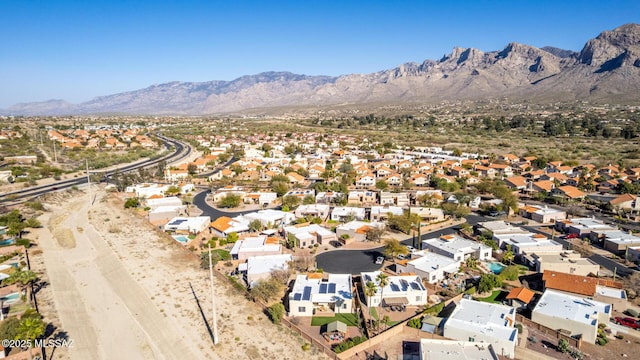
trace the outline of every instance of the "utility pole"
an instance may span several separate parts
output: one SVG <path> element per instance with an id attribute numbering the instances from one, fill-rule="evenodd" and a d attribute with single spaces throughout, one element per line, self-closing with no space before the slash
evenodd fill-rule
<path id="1" fill-rule="evenodd" d="M 88 159 L 85 159 L 86 163 L 87 180 L 88 190 L 89 200 L 89 204 L 90 206 L 92 202 L 91 189 L 90 176 L 88 164 Z"/>
<path id="2" fill-rule="evenodd" d="M 55 163 L 59 162 L 58 161 L 57 158 L 56 147 L 55 145 L 56 143 L 55 139 L 53 142 L 54 158 Z"/>
<path id="3" fill-rule="evenodd" d="M 213 329 L 214 345 L 217 345 L 219 341 L 217 329 L 217 317 L 216 313 L 215 300 L 213 280 L 213 267 L 211 251 L 211 246 L 209 242 L 208 247 L 209 264 L 210 276 L 210 285 L 212 304 Z"/>

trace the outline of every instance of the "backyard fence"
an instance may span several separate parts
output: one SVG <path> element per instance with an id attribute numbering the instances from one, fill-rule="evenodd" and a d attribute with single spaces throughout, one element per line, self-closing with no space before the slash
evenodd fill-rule
<path id="1" fill-rule="evenodd" d="M 521 323 L 526 326 L 537 330 L 547 335 L 553 336 L 557 339 L 563 339 L 567 340 L 570 345 L 580 350 L 582 341 L 579 339 L 574 338 L 569 335 L 563 333 L 559 330 L 549 328 L 543 325 L 536 323 L 525 317 L 519 314 L 516 314 L 516 321 Z"/>

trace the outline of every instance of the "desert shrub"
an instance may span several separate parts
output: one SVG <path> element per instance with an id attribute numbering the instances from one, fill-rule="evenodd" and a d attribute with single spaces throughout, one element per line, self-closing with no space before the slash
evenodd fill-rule
<path id="1" fill-rule="evenodd" d="M 422 327 L 422 323 L 421 318 L 414 318 L 409 321 L 408 321 L 407 325 L 410 327 L 418 329 Z"/>
<path id="2" fill-rule="evenodd" d="M 566 353 L 569 351 L 569 342 L 565 339 L 559 339 L 558 342 L 557 347 L 559 352 Z"/>
<path id="3" fill-rule="evenodd" d="M 349 349 L 361 343 L 366 341 L 368 339 L 364 336 L 358 336 L 360 337 L 356 337 L 348 339 L 336 345 L 333 350 L 337 353 L 340 353 Z"/>
<path id="4" fill-rule="evenodd" d="M 434 305 L 430 307 L 425 310 L 425 314 L 436 315 L 440 313 L 444 308 L 445 305 L 444 302 L 441 302 L 441 303 Z"/>
<path id="5" fill-rule="evenodd" d="M 516 324 L 515 327 L 516 328 L 518 329 L 518 334 L 521 334 L 523 330 L 522 324 Z"/>
<path id="6" fill-rule="evenodd" d="M 281 303 L 277 303 L 272 305 L 267 309 L 269 316 L 273 323 L 278 324 L 280 324 L 284 315 L 285 311 L 284 305 Z"/>
<path id="7" fill-rule="evenodd" d="M 135 208 L 139 206 L 139 200 L 136 198 L 129 198 L 125 201 L 124 208 Z"/>

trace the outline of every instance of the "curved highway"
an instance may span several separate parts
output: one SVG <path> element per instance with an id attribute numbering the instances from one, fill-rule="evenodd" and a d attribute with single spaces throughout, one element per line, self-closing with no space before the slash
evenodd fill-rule
<path id="1" fill-rule="evenodd" d="M 156 136 L 162 140 L 166 147 L 172 144 L 175 148 L 174 152 L 156 159 L 151 159 L 146 161 L 133 164 L 124 165 L 113 170 L 106 171 L 94 170 L 89 172 L 93 174 L 101 174 L 105 177 L 109 177 L 116 172 L 127 172 L 154 165 L 163 161 L 174 161 L 182 159 L 188 156 L 191 152 L 191 148 L 188 144 L 184 144 L 176 140 L 159 135 Z M 69 188 L 75 185 L 83 184 L 87 182 L 86 175 L 81 177 L 59 181 L 46 185 L 42 185 L 28 188 L 6 193 L 0 194 L 0 200 L 5 201 L 18 201 L 39 196 L 43 194 L 61 189 Z"/>

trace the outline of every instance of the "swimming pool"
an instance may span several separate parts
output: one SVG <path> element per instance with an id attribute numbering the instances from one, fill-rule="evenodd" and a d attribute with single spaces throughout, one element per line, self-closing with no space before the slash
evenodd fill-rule
<path id="1" fill-rule="evenodd" d="M 21 295 L 19 292 L 16 292 L 9 294 L 1 298 L 0 299 L 6 304 L 11 304 L 16 302 L 20 299 Z"/>
<path id="2" fill-rule="evenodd" d="M 178 236 L 173 236 L 174 239 L 179 242 L 183 244 L 185 244 L 189 242 L 191 240 L 187 237 L 182 235 L 176 235 Z"/>
<path id="3" fill-rule="evenodd" d="M 492 262 L 488 264 L 489 271 L 490 269 L 495 275 L 499 274 L 503 271 L 506 266 L 501 263 L 497 262 Z"/>
<path id="4" fill-rule="evenodd" d="M 11 245 L 15 243 L 15 240 L 13 239 L 5 239 L 7 240 L 0 241 L 0 246 L 4 246 Z"/>

